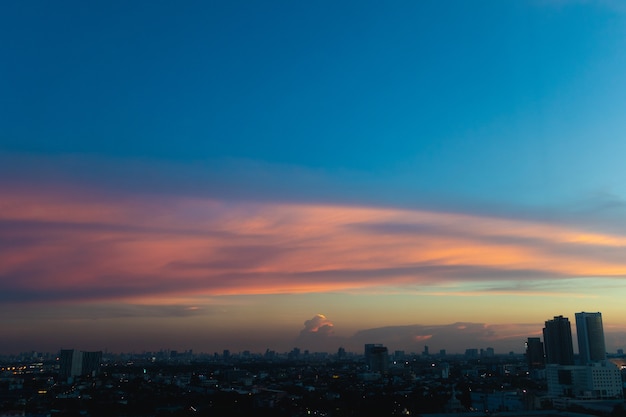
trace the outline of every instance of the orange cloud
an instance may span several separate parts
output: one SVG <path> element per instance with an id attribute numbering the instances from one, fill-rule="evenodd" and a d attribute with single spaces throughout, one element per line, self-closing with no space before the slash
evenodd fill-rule
<path id="1" fill-rule="evenodd" d="M 334 326 L 332 322 L 323 314 L 316 314 L 312 319 L 305 321 L 305 328 L 301 331 L 304 333 L 324 333 L 328 334 L 331 333 Z"/>

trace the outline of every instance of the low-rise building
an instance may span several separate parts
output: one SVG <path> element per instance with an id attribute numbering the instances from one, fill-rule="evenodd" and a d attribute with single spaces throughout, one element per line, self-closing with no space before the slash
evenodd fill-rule
<path id="1" fill-rule="evenodd" d="M 623 392 L 621 374 L 619 368 L 611 362 L 605 361 L 591 363 L 586 365 L 557 365 L 551 364 L 546 366 L 546 374 L 548 386 L 548 395 L 556 397 L 568 397 L 582 399 L 592 399 L 619 398 L 623 397 Z"/>

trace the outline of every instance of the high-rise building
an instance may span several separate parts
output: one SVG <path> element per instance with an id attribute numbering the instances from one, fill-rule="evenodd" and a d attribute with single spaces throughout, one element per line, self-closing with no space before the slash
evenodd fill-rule
<path id="1" fill-rule="evenodd" d="M 101 367 L 102 359 L 102 351 L 97 351 L 93 352 L 82 352 L 82 364 L 81 375 L 94 376 L 98 375 L 100 371 Z"/>
<path id="2" fill-rule="evenodd" d="M 485 348 L 487 349 L 480 349 L 480 357 L 483 358 L 492 358 L 495 356 L 495 352 L 494 348 L 490 347 Z"/>
<path id="3" fill-rule="evenodd" d="M 528 337 L 526 345 L 526 356 L 529 369 L 537 369 L 545 367 L 544 349 L 544 345 L 538 337 Z"/>
<path id="4" fill-rule="evenodd" d="M 584 365 L 592 362 L 596 362 L 606 360 L 606 352 L 601 312 L 591 313 L 581 312 L 575 314 L 578 345 L 580 357 L 580 363 Z"/>
<path id="5" fill-rule="evenodd" d="M 341 347 L 339 347 L 337 353 L 337 357 L 338 359 L 342 359 L 346 357 L 346 352 L 345 348 Z"/>
<path id="6" fill-rule="evenodd" d="M 66 381 L 70 377 L 73 375 L 72 368 L 73 363 L 74 349 L 61 349 L 59 357 L 59 376 L 60 380 Z"/>
<path id="7" fill-rule="evenodd" d="M 549 395 L 571 397 L 581 399 L 590 399 L 623 398 L 622 389 L 621 371 L 616 365 L 606 360 L 606 356 L 601 313 L 585 313 L 575 313 L 581 365 L 573 365 L 573 354 L 571 332 L 571 327 L 568 319 L 560 316 L 546 322 L 544 330 L 544 342 L 546 354 L 546 375 Z"/>
<path id="8" fill-rule="evenodd" d="M 59 362 L 59 379 L 66 382 L 70 377 L 81 376 L 94 376 L 98 374 L 100 370 L 102 359 L 102 352 L 87 352 L 71 349 L 64 349 L 60 351 Z"/>
<path id="9" fill-rule="evenodd" d="M 366 365 L 370 366 L 369 365 L 369 362 L 372 354 L 372 350 L 376 347 L 381 347 L 384 345 L 380 344 L 365 344 L 364 347 L 364 354 Z"/>
<path id="10" fill-rule="evenodd" d="M 570 320 L 562 316 L 556 316 L 551 320 L 547 320 L 543 329 L 546 364 L 574 365 L 573 347 Z"/>
<path id="11" fill-rule="evenodd" d="M 469 359 L 474 359 L 478 358 L 479 353 L 478 349 L 474 348 L 469 348 L 465 350 L 465 357 Z"/>
<path id="12" fill-rule="evenodd" d="M 365 349 L 364 349 L 366 365 L 368 366 L 369 370 L 373 372 L 386 373 L 389 368 L 389 355 L 387 347 L 386 347 L 381 344 L 365 344 Z"/>

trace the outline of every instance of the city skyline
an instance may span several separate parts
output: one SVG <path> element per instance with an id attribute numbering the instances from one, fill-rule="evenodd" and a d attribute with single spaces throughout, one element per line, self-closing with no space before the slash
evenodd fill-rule
<path id="1" fill-rule="evenodd" d="M 543 330 L 543 341 L 538 337 L 528 337 L 524 347 L 529 367 L 543 367 L 547 364 L 572 365 L 576 363 L 582 365 L 605 361 L 608 354 L 623 355 L 623 348 L 619 348 L 616 352 L 608 352 L 605 346 L 605 340 L 601 312 L 575 312 L 576 330 L 573 334 L 568 317 L 561 315 L 546 320 Z M 395 342 L 388 337 L 372 336 L 367 333 L 381 329 L 371 329 L 360 331 L 368 336 L 362 337 L 361 341 L 376 339 L 379 343 L 363 343 L 366 360 L 373 347 L 384 347 L 384 351 L 391 355 L 384 343 Z M 448 352 L 441 344 L 439 340 L 433 339 L 437 346 L 437 353 L 431 352 L 429 346 L 425 344 L 421 353 L 412 350 L 397 349 L 393 351 L 415 355 L 432 356 L 458 355 L 462 352 Z M 347 352 L 358 353 L 358 341 L 334 339 L 332 343 L 339 343 L 338 352 Z M 307 322 L 301 336 L 307 328 L 333 327 L 325 316 L 319 314 Z M 288 351 L 276 352 L 268 347 L 265 352 L 246 349 L 233 352 L 226 348 L 222 349 L 224 355 L 247 353 L 258 354 L 270 352 L 286 354 Z M 494 348 L 490 346 L 486 348 L 465 348 L 465 356 L 470 351 L 474 351 L 482 356 L 484 352 L 494 354 Z M 456 323 L 442 327 L 451 327 L 457 330 L 464 330 L 474 323 Z M 179 351 L 185 355 L 193 353 L 193 349 L 186 349 Z M 477 341 L 470 341 L 470 343 L 489 343 L 487 339 Z M 574 354 L 574 339 L 577 340 L 578 349 Z M 61 355 L 75 350 L 61 349 Z M 467 338 L 459 337 L 454 338 L 468 343 Z M 512 351 L 506 352 L 498 352 L 499 355 L 519 352 Z M 302 351 L 299 346 L 295 346 L 291 351 Z M 307 339 L 299 339 L 297 343 L 307 343 Z M 314 350 L 310 353 L 334 353 Z M 416 348 L 416 343 L 409 344 L 410 349 Z M 158 352 L 168 352 L 171 350 L 161 348 Z M 201 354 L 211 354 L 202 350 Z M 415 328 L 424 326 L 406 326 Z M 349 345 L 350 349 L 346 351 L 345 347 Z M 176 348 L 171 352 L 179 352 Z M 430 338 L 423 339 L 426 343 Z M 83 357 L 78 357 L 79 362 Z M 303 350 L 308 353 L 309 349 Z M 213 354 L 218 355 L 216 350 Z"/>
<path id="2" fill-rule="evenodd" d="M 546 332 L 544 327 L 543 338 L 530 336 L 524 341 L 520 333 L 525 329 L 536 335 L 542 332 L 533 332 L 531 324 L 516 325 L 516 334 L 498 334 L 498 326 L 489 326 L 479 323 L 453 323 L 448 325 L 434 326 L 411 325 L 405 326 L 389 326 L 371 329 L 364 329 L 349 337 L 336 336 L 328 332 L 323 338 L 306 331 L 314 327 L 333 327 L 332 323 L 324 316 L 319 314 L 305 322 L 305 326 L 298 337 L 270 343 L 263 348 L 251 348 L 251 344 L 212 345 L 204 343 L 191 346 L 176 345 L 165 346 L 143 341 L 136 348 L 124 349 L 134 343 L 119 345 L 123 347 L 98 346 L 97 338 L 74 338 L 75 344 L 65 342 L 60 345 L 46 348 L 25 345 L 11 352 L 0 352 L 0 354 L 14 354 L 33 351 L 52 353 L 79 346 L 78 350 L 86 350 L 103 351 L 111 353 L 129 353 L 160 352 L 164 351 L 193 352 L 201 354 L 221 354 L 224 350 L 236 355 L 246 352 L 254 354 L 262 354 L 268 351 L 285 354 L 294 349 L 316 353 L 335 354 L 339 349 L 359 354 L 364 346 L 389 346 L 389 352 L 400 351 L 410 354 L 431 356 L 450 355 L 465 355 L 471 350 L 482 353 L 490 350 L 498 355 L 519 354 L 528 354 L 527 343 L 534 339 L 539 340 L 543 350 Z M 621 344 L 622 331 L 617 334 L 609 334 L 609 345 L 614 345 L 615 349 L 604 349 L 604 353 L 597 352 L 597 347 L 606 345 L 604 335 L 600 339 L 596 331 L 589 341 L 590 346 L 595 345 L 595 356 L 591 359 L 586 357 L 586 353 L 580 351 L 581 342 L 573 343 L 580 339 L 578 322 L 574 333 L 570 329 L 568 318 L 561 315 L 545 321 L 546 327 L 552 327 L 559 337 L 566 341 L 568 334 L 570 345 L 560 346 L 563 342 L 557 340 L 557 346 L 550 347 L 551 342 L 546 344 L 545 353 L 546 363 L 558 363 L 558 359 L 550 362 L 551 351 L 562 349 L 571 350 L 571 356 L 562 363 L 572 365 L 579 362 L 601 361 L 600 356 L 606 358 L 606 354 L 618 354 L 625 349 Z M 567 334 L 562 335 L 560 321 L 567 324 Z M 588 314 L 595 316 L 602 313 L 584 313 L 576 313 L 576 317 Z M 173 343 L 171 338 L 166 338 L 167 343 Z"/>
<path id="3" fill-rule="evenodd" d="M 462 352 L 467 348 L 494 348 L 496 352 L 521 351 L 527 338 L 540 336 L 547 317 L 601 309 L 607 350 L 626 347 L 626 256 L 625 132 L 626 10 L 620 1 L 436 2 L 251 3 L 190 1 L 183 6 L 166 2 L 35 2 L 0 3 L 0 55 L 0 315 L 4 321 L 0 352 L 68 347 L 85 350 L 141 351 L 161 349 L 287 351 L 294 347 L 331 352 L 347 344 L 383 343 L 391 349 Z"/>

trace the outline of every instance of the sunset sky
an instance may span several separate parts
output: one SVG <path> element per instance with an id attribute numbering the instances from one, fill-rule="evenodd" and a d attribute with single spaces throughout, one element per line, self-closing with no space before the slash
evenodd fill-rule
<path id="1" fill-rule="evenodd" d="M 294 348 L 336 352 L 338 347 L 360 352 L 364 343 L 383 343 L 392 350 L 464 352 L 466 348 L 494 347 L 496 353 L 523 352 L 525 338 L 540 336 L 544 320 L 581 311 L 602 311 L 609 352 L 626 346 L 626 6 L 620 0 L 438 1 L 187 1 L 39 1 L 0 2 L 0 353 L 67 348 L 136 352 L 171 348 L 199 352 L 287 350 Z"/>

